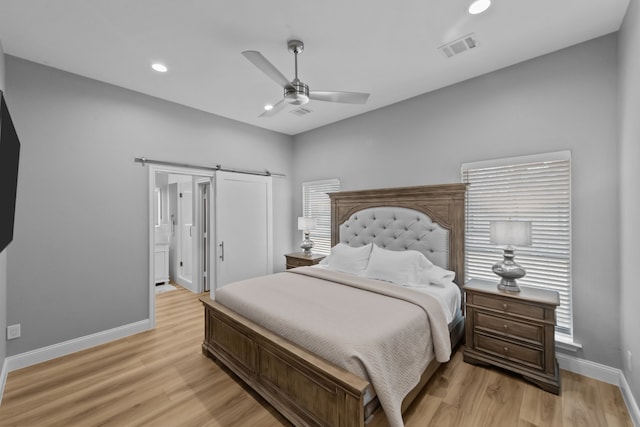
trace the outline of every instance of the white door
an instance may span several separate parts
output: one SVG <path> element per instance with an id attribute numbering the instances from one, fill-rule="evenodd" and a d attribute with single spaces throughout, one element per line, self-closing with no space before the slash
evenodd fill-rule
<path id="1" fill-rule="evenodd" d="M 179 243 L 178 239 L 180 235 L 177 227 L 179 227 L 178 218 L 178 183 L 170 183 L 168 186 L 169 204 L 168 208 L 169 212 L 170 240 L 169 238 L 170 245 L 169 252 L 169 277 L 177 283 L 178 282 L 179 264 L 179 259 L 178 255 L 179 251 Z"/>
<path id="2" fill-rule="evenodd" d="M 219 288 L 231 282 L 273 273 L 272 236 L 272 177 L 218 171 L 215 176 L 216 238 L 216 248 L 217 262 L 215 287 Z"/>
<path id="3" fill-rule="evenodd" d="M 182 284 L 193 291 L 192 286 L 192 279 L 193 261 L 192 257 L 193 247 L 193 199 L 192 180 L 179 183 L 179 202 L 180 236 L 180 247 L 179 274 Z"/>

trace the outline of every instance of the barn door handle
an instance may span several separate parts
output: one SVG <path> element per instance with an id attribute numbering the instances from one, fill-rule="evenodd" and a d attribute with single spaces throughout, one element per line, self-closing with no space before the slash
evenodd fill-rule
<path id="1" fill-rule="evenodd" d="M 222 241 L 219 245 L 219 246 L 221 249 L 221 253 L 219 257 L 222 260 L 220 261 L 224 261 L 224 241 Z"/>

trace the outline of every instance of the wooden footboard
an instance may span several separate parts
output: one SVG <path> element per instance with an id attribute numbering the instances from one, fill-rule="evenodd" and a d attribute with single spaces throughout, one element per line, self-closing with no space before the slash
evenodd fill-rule
<path id="1" fill-rule="evenodd" d="M 221 362 L 264 398 L 277 410 L 297 426 L 363 427 L 365 423 L 364 395 L 369 383 L 361 378 L 301 348 L 212 300 L 207 295 L 200 299 L 205 308 L 205 334 L 202 350 L 205 355 Z M 441 364 L 434 359 L 427 367 L 419 383 L 403 400 L 402 411 L 405 411 Z M 464 326 L 464 318 L 460 317 L 454 324 L 450 332 L 453 347 L 459 342 Z M 375 426 L 386 425 L 383 411 L 379 407 L 375 414 Z M 373 416 L 366 420 L 368 425 Z"/>
<path id="2" fill-rule="evenodd" d="M 205 310 L 205 336 L 202 348 L 204 354 L 218 360 L 230 369 L 288 419 L 296 425 L 305 426 L 364 427 L 364 393 L 369 383 L 353 374 L 306 351 L 248 320 L 207 297 L 201 297 Z"/>

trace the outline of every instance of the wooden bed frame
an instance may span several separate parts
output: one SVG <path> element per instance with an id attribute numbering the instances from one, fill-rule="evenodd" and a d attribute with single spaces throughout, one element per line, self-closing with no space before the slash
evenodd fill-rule
<path id="1" fill-rule="evenodd" d="M 200 298 L 205 308 L 205 334 L 202 350 L 204 354 L 226 366 L 296 426 L 364 427 L 365 423 L 364 393 L 371 386 L 365 380 L 297 346 L 207 297 Z M 330 193 L 332 209 L 332 246 L 338 242 L 339 225 L 357 211 L 372 207 L 395 206 L 413 209 L 425 213 L 433 220 L 449 231 L 449 269 L 455 271 L 458 285 L 462 285 L 464 274 L 464 201 L 466 184 L 447 184 L 441 185 Z M 403 400 L 402 411 L 406 409 L 440 365 L 435 359 L 427 367 L 419 383 Z M 450 331 L 452 348 L 461 340 L 464 324 L 462 316 Z M 380 407 L 375 413 L 376 425 L 380 420 L 382 411 Z"/>

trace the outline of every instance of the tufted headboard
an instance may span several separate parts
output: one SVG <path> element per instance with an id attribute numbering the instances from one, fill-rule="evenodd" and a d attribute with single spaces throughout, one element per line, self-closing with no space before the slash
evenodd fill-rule
<path id="1" fill-rule="evenodd" d="M 449 268 L 449 230 L 432 221 L 430 217 L 421 212 L 407 208 L 383 206 L 382 207 L 368 208 L 357 211 L 339 226 L 339 242 L 356 247 L 368 244 L 372 242 L 382 248 L 399 251 L 408 250 L 416 250 L 422 253 L 434 264 L 447 269 Z"/>
<path id="2" fill-rule="evenodd" d="M 467 184 L 444 184 L 438 185 L 329 193 L 331 199 L 332 231 L 332 245 L 343 242 L 356 247 L 373 242 L 381 247 L 392 250 L 418 250 L 427 256 L 433 263 L 456 273 L 456 283 L 462 286 L 464 279 L 464 200 Z"/>

